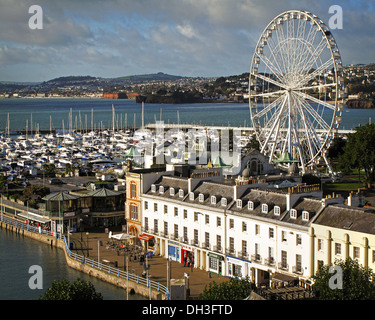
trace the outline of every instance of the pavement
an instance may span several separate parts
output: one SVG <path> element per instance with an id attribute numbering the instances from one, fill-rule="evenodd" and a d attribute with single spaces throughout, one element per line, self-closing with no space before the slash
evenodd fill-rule
<path id="1" fill-rule="evenodd" d="M 117 251 L 107 247 L 106 243 L 111 241 L 107 233 L 101 232 L 89 232 L 87 237 L 85 230 L 81 236 L 81 232 L 76 232 L 71 234 L 70 241 L 73 242 L 73 252 L 77 252 L 77 254 L 88 254 L 91 259 L 98 259 L 98 251 L 101 262 L 108 263 L 113 266 L 117 263 L 118 268 L 124 270 L 124 264 L 126 267 L 126 261 L 123 254 L 118 255 Z M 226 277 L 195 268 L 190 267 L 186 267 L 181 263 L 170 261 L 170 279 L 183 279 L 186 272 L 189 276 L 189 283 L 190 295 L 189 299 L 198 299 L 199 295 L 210 282 L 222 283 L 229 280 Z M 167 259 L 159 256 L 155 256 L 148 260 L 150 268 L 149 273 L 150 279 L 167 286 Z M 137 273 L 140 277 L 144 270 L 144 264 L 139 261 L 128 260 L 129 272 Z"/>

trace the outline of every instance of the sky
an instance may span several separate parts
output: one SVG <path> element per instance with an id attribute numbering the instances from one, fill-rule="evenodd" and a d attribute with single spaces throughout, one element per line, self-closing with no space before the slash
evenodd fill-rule
<path id="1" fill-rule="evenodd" d="M 0 81 L 36 82 L 49 80 L 57 77 L 75 75 L 87 75 L 106 78 L 162 72 L 175 75 L 198 77 L 215 77 L 241 74 L 249 71 L 252 56 L 261 33 L 271 20 L 282 12 L 293 9 L 304 10 L 314 13 L 327 24 L 332 16 L 329 12 L 330 5 L 340 5 L 343 10 L 343 28 L 331 31 L 338 45 L 344 65 L 375 62 L 375 1 L 371 0 L 352 1 L 324 0 L 124 0 L 0 0 Z M 29 21 L 35 13 L 28 13 L 31 5 L 39 5 L 42 9 L 43 29 L 30 29 Z"/>

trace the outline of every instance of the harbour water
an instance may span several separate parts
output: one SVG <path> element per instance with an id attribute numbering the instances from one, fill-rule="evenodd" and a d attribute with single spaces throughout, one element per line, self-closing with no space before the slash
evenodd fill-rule
<path id="1" fill-rule="evenodd" d="M 7 125 L 9 115 L 10 130 L 15 129 L 31 129 L 35 132 L 35 128 L 44 129 L 59 129 L 72 127 L 81 129 L 90 128 L 92 123 L 95 128 L 112 128 L 112 105 L 115 110 L 115 126 L 119 128 L 141 126 L 141 105 L 132 100 L 90 99 L 82 99 L 36 98 L 34 99 L 0 99 L 0 130 L 4 130 Z M 247 103 L 199 103 L 195 104 L 145 104 L 144 113 L 144 124 L 161 120 L 165 123 L 178 123 L 214 126 L 251 126 L 249 107 Z M 360 124 L 363 125 L 375 119 L 375 109 L 349 109 L 344 105 L 340 129 L 353 129 Z M 71 119 L 68 118 L 71 110 Z"/>
<path id="2" fill-rule="evenodd" d="M 0 229 L 0 300 L 37 300 L 51 285 L 53 280 L 61 280 L 64 278 L 72 282 L 79 278 L 89 281 L 93 284 L 97 292 L 100 292 L 105 300 L 127 300 L 126 290 L 71 268 L 67 266 L 64 254 L 61 249 L 52 247 L 43 243 L 17 234 L 8 230 Z M 29 280 L 33 273 L 29 273 L 29 268 L 34 265 L 42 266 L 43 276 L 43 289 L 30 289 L 29 284 Z M 147 300 L 144 296 L 136 295 L 129 295 L 129 300 Z"/>

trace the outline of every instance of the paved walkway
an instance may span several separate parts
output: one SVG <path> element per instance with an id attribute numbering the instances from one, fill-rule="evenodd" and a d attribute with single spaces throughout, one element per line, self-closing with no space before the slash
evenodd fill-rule
<path id="1" fill-rule="evenodd" d="M 124 255 L 118 255 L 116 250 L 107 249 L 106 242 L 111 240 L 106 233 L 89 233 L 88 238 L 89 245 L 87 246 L 87 237 L 86 232 L 82 232 L 82 242 L 81 239 L 81 232 L 75 232 L 70 237 L 70 241 L 73 242 L 73 252 L 87 255 L 87 248 L 89 249 L 89 257 L 93 259 L 98 259 L 98 250 L 101 262 L 105 262 L 109 261 L 112 267 L 116 262 L 120 269 L 124 269 L 126 262 Z M 184 278 L 184 272 L 189 275 L 190 298 L 194 299 L 198 298 L 199 295 L 210 282 L 214 281 L 217 283 L 221 283 L 228 280 L 228 278 L 212 273 L 210 278 L 208 272 L 195 268 L 186 267 L 182 264 L 171 260 L 170 265 L 170 279 L 180 279 Z M 155 256 L 148 260 L 150 267 L 149 271 L 150 279 L 165 285 L 167 284 L 167 259 L 159 256 Z M 145 266 L 138 261 L 129 261 L 129 272 L 134 272 L 141 276 Z M 99 245 L 101 240 L 102 246 Z"/>

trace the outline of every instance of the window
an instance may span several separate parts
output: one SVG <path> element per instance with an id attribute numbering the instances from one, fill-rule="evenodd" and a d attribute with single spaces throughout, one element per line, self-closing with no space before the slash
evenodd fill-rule
<path id="1" fill-rule="evenodd" d="M 290 218 L 295 219 L 297 218 L 297 210 L 295 209 L 291 209 L 290 212 Z"/>
<path id="2" fill-rule="evenodd" d="M 236 199 L 236 204 L 237 208 L 240 208 L 241 210 L 242 206 L 242 201 L 243 200 L 239 199 L 237 201 Z"/>
<path id="3" fill-rule="evenodd" d="M 198 222 L 198 217 L 199 213 L 198 212 L 194 212 L 194 221 L 197 222 Z"/>
<path id="4" fill-rule="evenodd" d="M 302 256 L 300 254 L 296 254 L 296 270 L 297 272 L 301 272 L 302 270 Z"/>
<path id="5" fill-rule="evenodd" d="M 199 195 L 199 202 L 204 202 L 204 196 L 201 192 Z"/>
<path id="6" fill-rule="evenodd" d="M 215 205 L 216 203 L 216 196 L 211 196 L 211 204 Z"/>
<path id="7" fill-rule="evenodd" d="M 359 259 L 360 257 L 360 248 L 355 246 L 353 248 L 353 258 L 355 259 Z"/>
<path id="8" fill-rule="evenodd" d="M 230 219 L 229 222 L 229 228 L 232 229 L 234 228 L 234 219 Z"/>
<path id="9" fill-rule="evenodd" d="M 217 227 L 220 227 L 221 225 L 221 218 L 219 217 L 217 217 Z"/>
<path id="10" fill-rule="evenodd" d="M 375 250 L 372 250 L 372 263 L 375 263 Z"/>
<path id="11" fill-rule="evenodd" d="M 341 255 L 341 244 L 339 243 L 335 243 L 335 254 L 337 255 Z"/>
<path id="12" fill-rule="evenodd" d="M 160 194 L 164 194 L 164 186 L 160 186 L 159 188 L 159 192 Z"/>
<path id="13" fill-rule="evenodd" d="M 208 224 L 209 224 L 209 215 L 205 215 L 205 223 Z"/>
<path id="14" fill-rule="evenodd" d="M 227 199 L 226 198 L 222 198 L 221 201 L 221 205 L 223 206 L 227 206 Z"/>
<path id="15" fill-rule="evenodd" d="M 254 203 L 251 201 L 249 201 L 248 204 L 248 209 L 250 210 L 254 210 Z"/>
<path id="16" fill-rule="evenodd" d="M 158 220 L 156 219 L 154 219 L 154 232 L 157 233 L 158 233 Z"/>
<path id="17" fill-rule="evenodd" d="M 168 206 L 166 205 L 164 205 L 164 214 L 168 214 Z"/>
<path id="18" fill-rule="evenodd" d="M 287 240 L 287 235 L 286 231 L 282 231 L 282 242 L 286 242 Z"/>
<path id="19" fill-rule="evenodd" d="M 274 229 L 273 228 L 269 228 L 269 238 L 274 238 Z"/>
<path id="20" fill-rule="evenodd" d="M 247 231 L 247 226 L 246 222 L 242 222 L 242 231 L 245 232 Z"/>
<path id="21" fill-rule="evenodd" d="M 322 239 L 318 239 L 318 251 L 323 251 L 323 240 Z"/>
<path id="22" fill-rule="evenodd" d="M 282 260 L 281 258 L 282 262 L 281 260 L 281 266 L 283 269 L 287 269 L 288 268 L 287 259 L 287 252 L 285 251 L 281 251 L 281 256 Z"/>
<path id="23" fill-rule="evenodd" d="M 172 186 L 170 189 L 170 196 L 174 196 L 175 194 L 175 190 Z"/>
<path id="24" fill-rule="evenodd" d="M 262 204 L 262 213 L 268 213 L 268 205 L 266 204 Z"/>
<path id="25" fill-rule="evenodd" d="M 247 253 L 247 241 L 246 240 L 242 240 L 242 253 L 245 254 Z"/>
<path id="26" fill-rule="evenodd" d="M 308 221 L 309 219 L 309 212 L 307 211 L 303 211 L 302 214 L 302 220 L 304 221 Z"/>
<path id="27" fill-rule="evenodd" d="M 194 194 L 195 193 L 191 192 L 189 194 L 189 200 L 194 201 Z"/>
<path id="28" fill-rule="evenodd" d="M 184 217 L 184 219 L 187 219 L 187 211 L 185 208 L 183 211 Z"/>
<path id="29" fill-rule="evenodd" d="M 154 203 L 154 212 L 157 212 L 158 211 L 158 207 L 157 203 Z"/>
<path id="30" fill-rule="evenodd" d="M 180 198 L 184 197 L 184 190 L 183 189 L 179 189 L 179 196 Z"/>
<path id="31" fill-rule="evenodd" d="M 197 245 L 198 245 L 198 230 L 196 229 L 194 229 L 194 244 Z"/>
<path id="32" fill-rule="evenodd" d="M 174 207 L 174 216 L 178 216 L 178 207 Z"/>
<path id="33" fill-rule="evenodd" d="M 302 243 L 302 236 L 300 234 L 296 234 L 296 245 L 301 245 Z"/>
<path id="34" fill-rule="evenodd" d="M 209 246 L 210 241 L 209 237 L 209 233 L 207 232 L 205 232 L 205 245 L 207 249 Z"/>
<path id="35" fill-rule="evenodd" d="M 258 235 L 259 235 L 260 231 L 260 226 L 257 224 L 255 224 L 255 234 Z"/>
<path id="36" fill-rule="evenodd" d="M 272 265 L 274 262 L 274 253 L 273 253 L 274 251 L 272 247 L 268 247 L 268 255 L 269 263 Z"/>
<path id="37" fill-rule="evenodd" d="M 279 216 L 280 214 L 280 207 L 279 206 L 275 206 L 274 209 L 274 215 Z"/>
<path id="38" fill-rule="evenodd" d="M 220 251 L 221 251 L 221 236 L 219 235 L 217 235 L 216 240 L 217 250 Z"/>
<path id="39" fill-rule="evenodd" d="M 151 190 L 152 192 L 156 192 L 156 185 L 154 184 L 151 185 Z"/>
<path id="40" fill-rule="evenodd" d="M 144 223 L 145 227 L 145 231 L 148 231 L 149 226 L 148 223 L 148 217 L 145 217 Z"/>
<path id="41" fill-rule="evenodd" d="M 138 220 L 138 209 L 136 205 L 130 205 L 130 219 L 133 220 Z"/>
<path id="42" fill-rule="evenodd" d="M 183 235 L 184 239 L 183 239 L 185 243 L 187 241 L 188 237 L 188 231 L 187 227 L 184 227 L 183 230 Z"/>
<path id="43" fill-rule="evenodd" d="M 174 224 L 174 233 L 175 239 L 178 238 L 178 224 Z"/>
<path id="44" fill-rule="evenodd" d="M 229 239 L 229 249 L 230 253 L 234 253 L 234 239 L 235 238 L 231 237 Z"/>
<path id="45" fill-rule="evenodd" d="M 168 235 L 168 222 L 165 221 L 164 224 L 164 234 L 165 236 Z"/>
<path id="46" fill-rule="evenodd" d="M 136 185 L 135 183 L 131 183 L 130 186 L 130 197 L 134 199 L 135 199 L 137 195 L 136 192 Z"/>
<path id="47" fill-rule="evenodd" d="M 145 201 L 144 204 L 144 209 L 147 210 L 148 210 L 148 201 Z"/>

